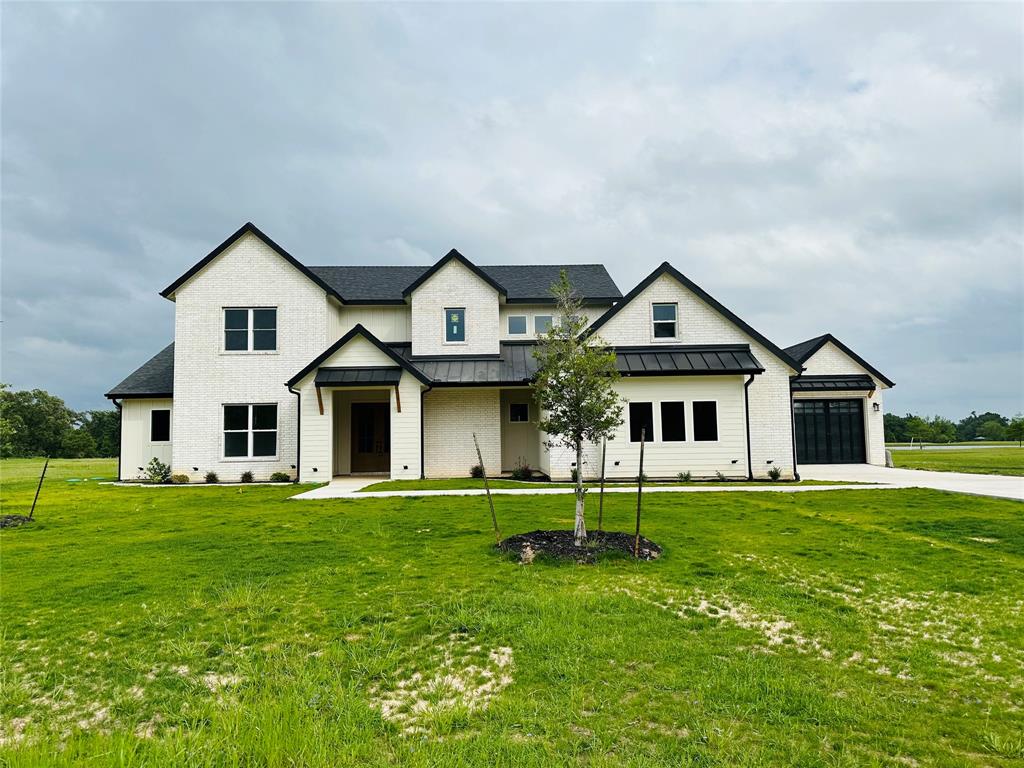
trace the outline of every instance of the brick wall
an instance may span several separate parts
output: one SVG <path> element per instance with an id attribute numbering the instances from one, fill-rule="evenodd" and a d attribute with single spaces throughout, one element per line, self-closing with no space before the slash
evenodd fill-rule
<path id="1" fill-rule="evenodd" d="M 500 403 L 499 390 L 495 388 L 438 388 L 424 395 L 424 451 L 425 473 L 426 477 L 467 477 L 471 467 L 479 463 L 473 441 L 473 432 L 477 435 L 485 465 L 490 475 L 499 475 L 501 462 Z"/>
<path id="2" fill-rule="evenodd" d="M 499 316 L 497 291 L 460 262 L 451 261 L 413 292 L 411 299 L 411 324 L 412 354 L 417 355 L 499 354 Z M 445 324 L 444 309 L 455 307 L 465 307 L 465 343 L 451 344 L 445 343 Z"/>

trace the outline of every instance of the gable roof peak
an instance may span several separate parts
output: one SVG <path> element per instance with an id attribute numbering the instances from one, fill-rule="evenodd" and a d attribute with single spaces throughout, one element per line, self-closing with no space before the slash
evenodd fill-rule
<path id="1" fill-rule="evenodd" d="M 457 261 L 469 269 L 478 277 L 497 291 L 501 296 L 507 296 L 507 290 L 492 277 L 454 248 L 448 250 L 450 251 L 402 290 L 403 297 L 408 297 L 418 288 L 449 263 L 453 261 Z"/>
<path id="2" fill-rule="evenodd" d="M 802 364 L 806 362 L 828 343 L 832 344 L 889 388 L 896 386 L 893 382 L 831 333 L 826 333 L 786 348 L 786 351 Z"/>

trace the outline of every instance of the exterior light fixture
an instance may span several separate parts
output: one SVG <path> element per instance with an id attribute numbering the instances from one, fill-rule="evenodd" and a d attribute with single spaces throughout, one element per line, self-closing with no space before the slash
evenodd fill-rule
<path id="1" fill-rule="evenodd" d="M 879 403 L 875 402 L 872 407 L 874 412 L 880 412 L 881 408 Z"/>

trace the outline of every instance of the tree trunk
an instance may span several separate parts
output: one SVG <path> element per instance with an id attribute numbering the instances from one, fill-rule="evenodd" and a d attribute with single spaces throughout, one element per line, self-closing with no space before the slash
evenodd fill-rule
<path id="1" fill-rule="evenodd" d="M 578 442 L 576 446 L 576 506 L 575 517 L 574 538 L 576 546 L 584 546 L 586 543 L 587 535 L 584 516 L 584 493 L 582 471 L 582 457 L 583 453 L 582 442 Z"/>

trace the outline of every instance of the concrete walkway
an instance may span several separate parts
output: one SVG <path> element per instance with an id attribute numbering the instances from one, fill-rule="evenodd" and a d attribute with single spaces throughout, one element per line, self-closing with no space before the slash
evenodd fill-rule
<path id="1" fill-rule="evenodd" d="M 912 469 L 892 468 L 861 464 L 834 464 L 830 465 L 804 465 L 799 467 L 801 478 L 842 482 L 861 482 L 885 484 L 890 487 L 931 489 L 1020 500 L 1024 500 L 1024 477 L 1016 477 L 984 474 L 941 472 Z"/>

